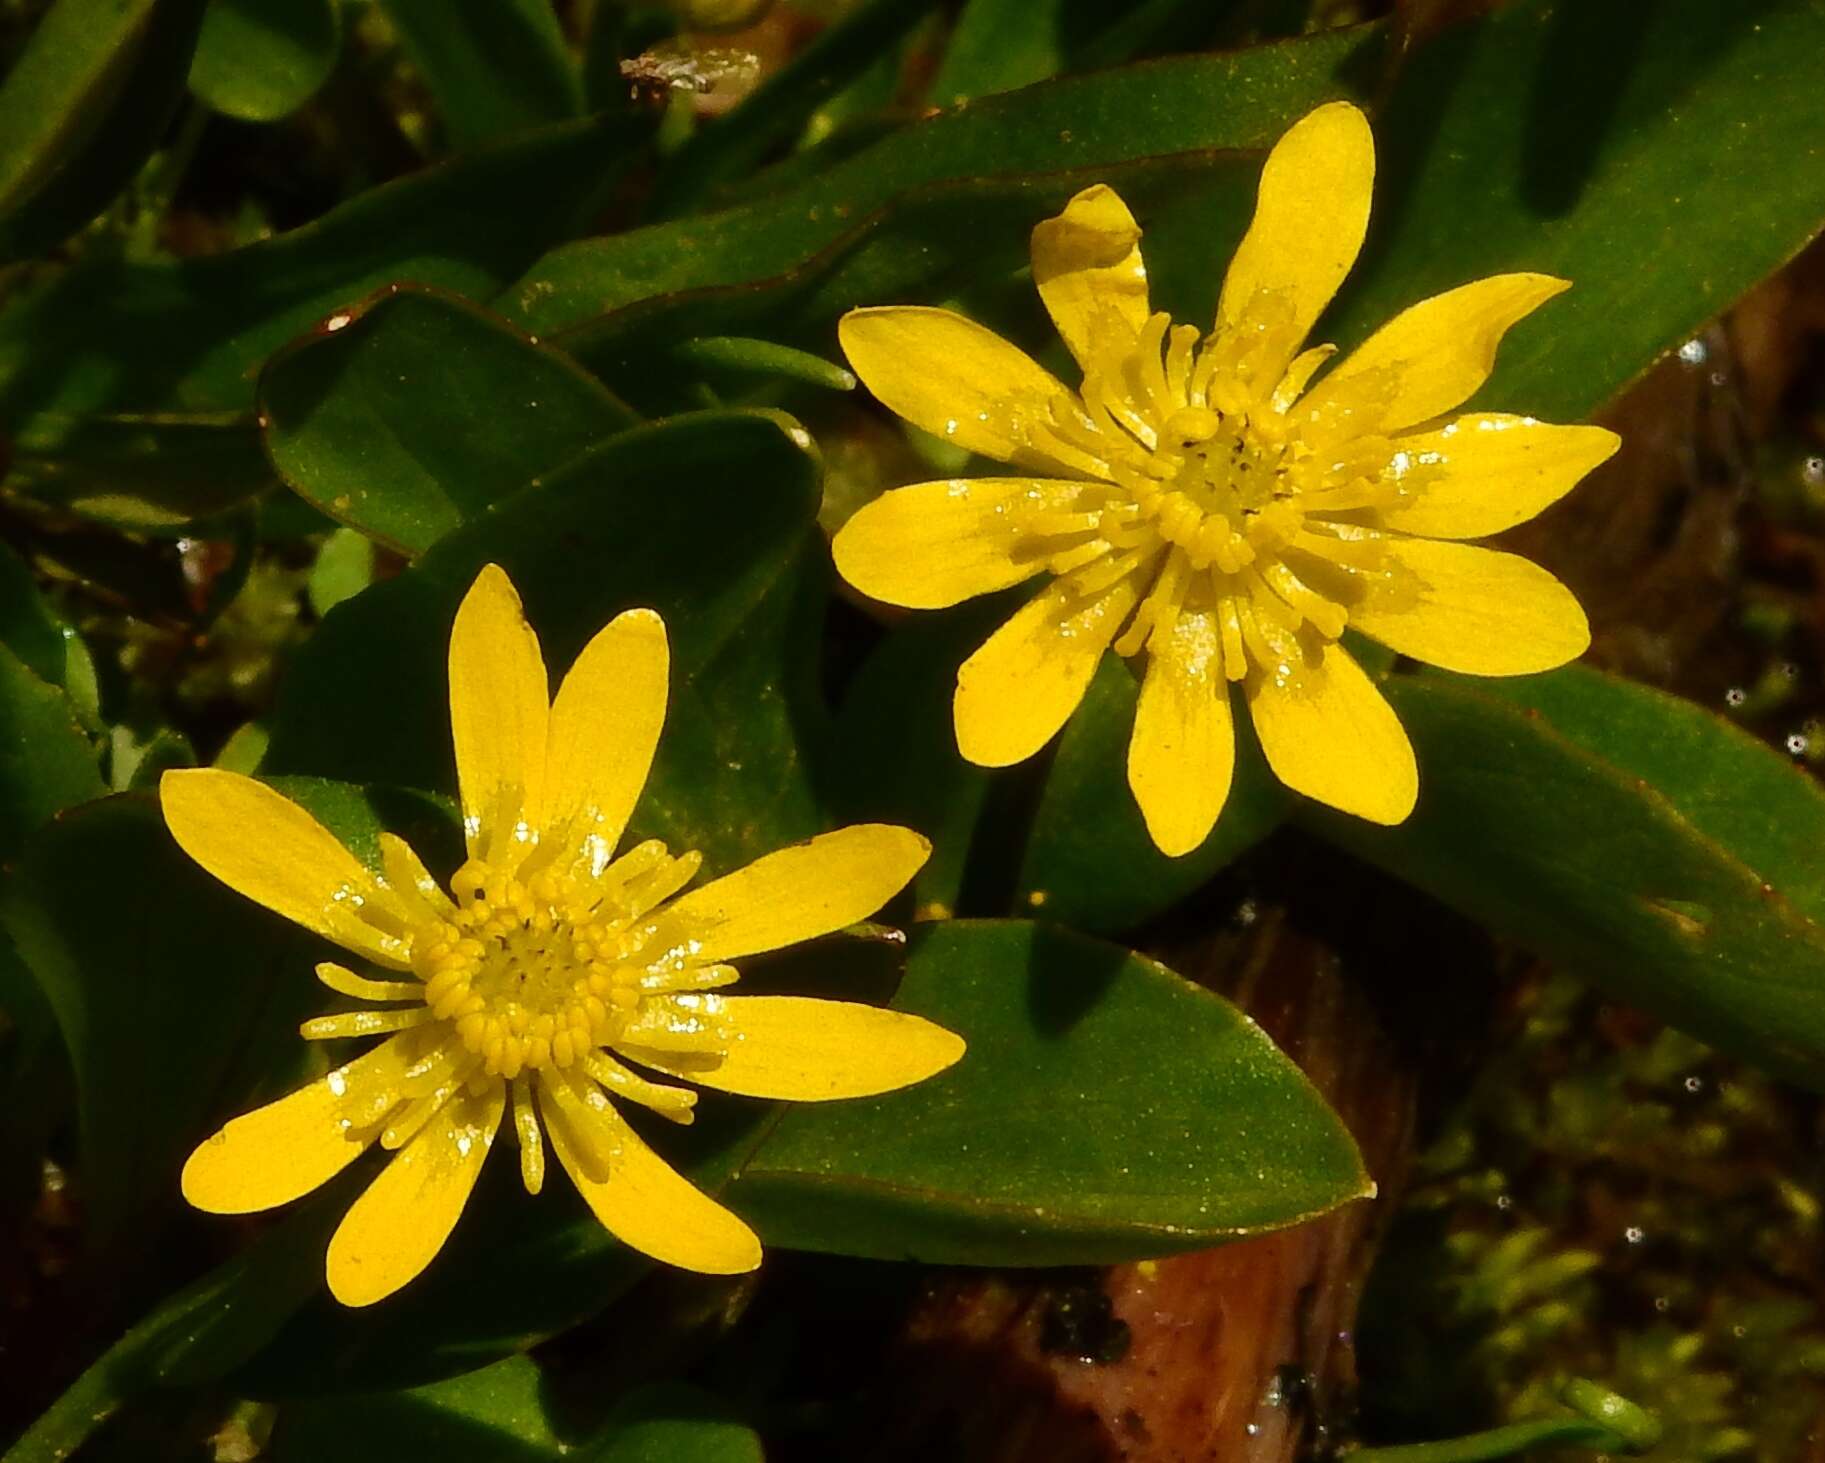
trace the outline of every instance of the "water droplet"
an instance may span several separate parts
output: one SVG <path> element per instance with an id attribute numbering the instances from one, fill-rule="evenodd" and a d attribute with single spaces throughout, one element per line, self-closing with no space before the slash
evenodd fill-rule
<path id="1" fill-rule="evenodd" d="M 1785 741 L 1786 748 L 1790 754 L 1796 757 L 1802 756 L 1808 751 L 1809 741 L 1806 735 L 1796 732 L 1788 736 Z"/>
<path id="2" fill-rule="evenodd" d="M 1724 700 L 1729 707 L 1740 707 L 1745 704 L 1747 697 L 1746 691 L 1739 687 L 1733 687 L 1726 690 Z"/>
<path id="3" fill-rule="evenodd" d="M 1696 1094 L 1702 1091 L 1704 1084 L 1703 1079 L 1697 1076 L 1688 1076 L 1684 1081 L 1685 1090 L 1689 1093 Z"/>
<path id="4" fill-rule="evenodd" d="M 323 327 L 326 332 L 336 332 L 347 326 L 352 321 L 352 316 L 347 313 L 337 313 L 326 320 Z"/>
<path id="5" fill-rule="evenodd" d="M 1708 359 L 1708 348 L 1701 339 L 1695 338 L 1684 343 L 1679 349 L 1678 353 L 1680 360 L 1689 365 L 1700 365 Z"/>
<path id="6" fill-rule="evenodd" d="M 1802 467 L 1802 477 L 1806 485 L 1813 487 L 1825 486 L 1825 456 L 1814 455 L 1806 458 Z"/>
<path id="7" fill-rule="evenodd" d="M 954 436 L 958 429 L 960 423 L 955 419 L 948 419 L 945 426 L 945 430 L 946 436 Z"/>
<path id="8" fill-rule="evenodd" d="M 1624 1230 L 1624 1238 L 1626 1242 L 1632 1245 L 1641 1243 L 1645 1236 L 1644 1230 L 1638 1226 L 1630 1226 Z"/>

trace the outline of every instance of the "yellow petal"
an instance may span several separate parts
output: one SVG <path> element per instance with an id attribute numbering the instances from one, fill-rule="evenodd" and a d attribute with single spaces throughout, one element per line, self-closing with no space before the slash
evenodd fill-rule
<path id="1" fill-rule="evenodd" d="M 1391 707 L 1353 659 L 1334 642 L 1308 658 L 1296 683 L 1282 688 L 1257 670 L 1244 682 L 1249 709 L 1266 758 L 1278 778 L 1293 790 L 1340 810 L 1382 824 L 1398 824 L 1412 811 L 1417 795 L 1417 769 L 1412 748 Z"/>
<path id="2" fill-rule="evenodd" d="M 1044 303 L 1066 345 L 1087 372 L 1098 346 L 1126 355 L 1149 314 L 1147 277 L 1139 246 L 1141 230 L 1123 201 L 1112 188 L 1097 184 L 1075 195 L 1060 214 L 1037 225 L 1031 243 L 1033 277 Z"/>
<path id="3" fill-rule="evenodd" d="M 669 654 L 666 630 L 660 615 L 650 610 L 635 608 L 616 617 L 592 639 L 566 675 L 551 710 L 542 807 L 536 812 L 535 826 L 554 835 L 563 834 L 578 849 L 586 843 L 605 860 L 617 844 L 647 779 L 665 716 L 668 694 Z"/>
<path id="4" fill-rule="evenodd" d="M 758 1239 L 742 1221 L 693 1186 L 654 1153 L 610 1106 L 596 1111 L 593 1120 L 604 1125 L 597 1141 L 612 1151 L 607 1181 L 593 1180 L 577 1160 L 577 1141 L 566 1127 L 569 1119 L 545 1109 L 551 1147 L 601 1224 L 621 1242 L 665 1263 L 708 1274 L 737 1274 L 757 1269 L 762 1255 Z"/>
<path id="5" fill-rule="evenodd" d="M 1079 450 L 1035 439 L 1035 430 L 1049 423 L 1051 402 L 1067 391 L 1059 381 L 1019 349 L 978 324 L 952 312 L 928 307 L 882 307 L 849 311 L 839 323 L 839 340 L 854 372 L 884 405 L 915 425 L 964 449 L 1017 465 L 1100 477 L 1103 466 Z"/>
<path id="6" fill-rule="evenodd" d="M 1226 273 L 1218 310 L 1219 326 L 1241 326 L 1258 294 L 1280 297 L 1291 307 L 1292 349 L 1303 340 L 1355 262 L 1366 230 L 1375 171 L 1374 142 L 1364 114 L 1349 102 L 1332 102 L 1316 109 L 1296 124 L 1276 143 L 1263 168 L 1254 218 Z"/>
<path id="7" fill-rule="evenodd" d="M 505 1105 L 505 1085 L 496 1080 L 479 1096 L 464 1091 L 444 1105 L 392 1160 L 352 1206 L 329 1243 L 327 1273 L 331 1293 L 346 1307 L 366 1306 L 387 1297 L 421 1273 L 445 1243 L 469 1197 L 498 1130 Z"/>
<path id="8" fill-rule="evenodd" d="M 450 709 L 462 814 L 471 852 L 478 851 L 482 837 L 506 837 L 525 811 L 539 805 L 547 742 L 549 684 L 537 639 L 524 617 L 519 597 L 503 569 L 491 564 L 483 568 L 457 611 L 449 648 Z"/>
<path id="9" fill-rule="evenodd" d="M 1131 575 L 1087 604 L 1059 580 L 1020 609 L 960 668 L 953 705 L 959 749 L 968 760 L 984 766 L 1008 766 L 1033 755 L 1057 733 L 1080 703 L 1102 655 L 1136 605 L 1137 591 Z"/>
<path id="10" fill-rule="evenodd" d="M 1220 632 L 1214 613 L 1188 609 L 1178 615 L 1169 637 L 1153 641 L 1128 752 L 1128 779 L 1154 843 L 1166 855 L 1176 857 L 1197 849 L 1212 829 L 1227 797 L 1233 773 L 1235 747 L 1228 684 L 1224 674 Z"/>
<path id="11" fill-rule="evenodd" d="M 1307 395 L 1299 410 L 1315 414 L 1346 404 L 1356 392 L 1366 393 L 1369 405 L 1359 420 L 1361 430 L 1400 431 L 1456 408 L 1482 386 L 1492 370 L 1498 345 L 1509 328 L 1541 305 L 1570 287 L 1569 282 L 1544 275 L 1518 273 L 1489 277 L 1427 299 L 1401 313 L 1346 358 Z"/>
<path id="12" fill-rule="evenodd" d="M 857 512 L 837 534 L 832 545 L 837 570 L 852 586 L 880 601 L 911 608 L 944 608 L 974 596 L 1017 585 L 1040 571 L 1055 545 L 1021 533 L 1021 521 L 1039 513 L 1070 511 L 1084 490 L 1081 482 L 1010 477 L 935 481 L 891 490 Z"/>
<path id="13" fill-rule="evenodd" d="M 754 996 L 720 998 L 718 1017 L 733 1029 L 734 1039 L 718 1066 L 661 1052 L 629 1052 L 637 1061 L 706 1087 L 747 1096 L 807 1101 L 871 1096 L 915 1084 L 953 1065 L 965 1052 L 962 1038 L 918 1016 L 855 1003 L 798 997 Z"/>
<path id="14" fill-rule="evenodd" d="M 370 904 L 391 902 L 366 868 L 306 811 L 271 788 L 242 775 L 214 768 L 167 770 L 160 779 L 160 803 L 168 828 L 183 851 L 213 876 L 250 899 L 360 955 L 400 970 L 410 965 L 405 943 L 365 922 L 359 911 Z"/>
<path id="15" fill-rule="evenodd" d="M 1387 526 L 1420 535 L 1455 539 L 1483 537 L 1530 519 L 1556 501 L 1620 447 L 1618 435 L 1594 426 L 1557 426 L 1518 415 L 1485 413 L 1465 415 L 1439 430 L 1399 437 L 1389 475 L 1415 483 L 1413 495 L 1380 515 Z"/>
<path id="16" fill-rule="evenodd" d="M 419 1032 L 393 1037 L 352 1062 L 267 1105 L 232 1120 L 192 1152 L 182 1172 L 181 1185 L 186 1202 L 206 1212 L 228 1214 L 256 1212 L 292 1201 L 325 1183 L 367 1149 L 380 1133 L 379 1118 L 358 1128 L 349 1127 L 348 1114 L 364 1105 L 377 1106 L 405 1080 L 407 1068 L 423 1058 L 426 1046 Z"/>
<path id="17" fill-rule="evenodd" d="M 1393 586 L 1350 610 L 1351 625 L 1401 653 L 1450 670 L 1481 675 L 1513 675 L 1545 671 L 1575 659 L 1589 647 L 1588 620 L 1572 593 L 1547 571 L 1519 556 L 1471 545 L 1415 539 L 1384 541 L 1396 571 Z"/>
<path id="18" fill-rule="evenodd" d="M 904 887 L 930 855 L 930 842 L 911 830 L 891 825 L 869 824 L 841 828 L 763 857 L 748 866 L 686 894 L 666 909 L 663 919 L 697 940 L 696 957 L 704 963 L 722 962 L 780 948 L 838 930 L 870 916 Z"/>

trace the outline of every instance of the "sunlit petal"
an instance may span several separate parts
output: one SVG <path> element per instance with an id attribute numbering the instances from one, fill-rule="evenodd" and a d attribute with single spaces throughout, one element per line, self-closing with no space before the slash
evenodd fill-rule
<path id="1" fill-rule="evenodd" d="M 1614 433 L 1595 426 L 1559 426 L 1511 414 L 1483 413 L 1462 416 L 1441 429 L 1398 437 L 1388 475 L 1413 485 L 1412 494 L 1381 514 L 1381 521 L 1395 529 L 1436 538 L 1465 539 L 1495 534 L 1533 517 L 1555 502 L 1618 449 L 1621 440 Z"/>
<path id="2" fill-rule="evenodd" d="M 1375 171 L 1373 138 L 1363 112 L 1347 102 L 1335 102 L 1317 108 L 1288 130 L 1274 147 L 1263 169 L 1255 214 L 1226 274 L 1217 316 L 1220 326 L 1240 328 L 1262 295 L 1282 298 L 1291 309 L 1291 350 L 1303 340 L 1355 262 L 1366 231 Z"/>
<path id="3" fill-rule="evenodd" d="M 539 806 L 546 753 L 549 685 L 536 636 L 524 618 L 520 598 L 503 570 L 492 564 L 484 567 L 459 607 L 452 630 L 448 657 L 451 719 L 462 814 L 471 852 L 483 848 L 482 839 L 509 837 L 526 810 Z"/>
<path id="4" fill-rule="evenodd" d="M 1064 385 L 1020 350 L 984 327 L 952 312 L 928 307 L 882 307 L 849 311 L 839 323 L 839 340 L 855 374 L 885 406 L 919 427 L 954 445 L 1018 466 L 1098 477 L 1102 466 L 1084 453 L 1036 441 L 1034 431 L 1050 421 L 1051 404 L 1065 392 Z"/>
<path id="5" fill-rule="evenodd" d="M 398 937 L 363 918 L 364 911 L 377 915 L 390 900 L 367 869 L 306 811 L 270 787 L 239 774 L 211 768 L 167 770 L 160 779 L 160 803 L 168 828 L 183 851 L 212 875 L 246 897 L 360 955 L 395 968 L 405 968 L 407 947 Z"/>
<path id="6" fill-rule="evenodd" d="M 542 805 L 533 821 L 544 833 L 568 838 L 574 848 L 587 844 L 606 858 L 619 840 L 648 776 L 665 716 L 668 696 L 669 652 L 665 627 L 658 613 L 636 608 L 620 615 L 594 637 L 566 675 L 551 709 Z"/>
<path id="7" fill-rule="evenodd" d="M 1412 748 L 1391 707 L 1358 665 L 1339 645 L 1329 644 L 1305 663 L 1296 680 L 1283 687 L 1264 672 L 1254 671 L 1244 684 L 1249 710 L 1267 760 L 1278 778 L 1297 792 L 1345 812 L 1382 824 L 1400 823 L 1411 812 L 1417 797 L 1418 775 Z"/>
<path id="8" fill-rule="evenodd" d="M 1041 571 L 1046 557 L 1021 530 L 1036 514 L 1068 511 L 1084 490 L 1081 482 L 1006 477 L 934 481 L 892 490 L 857 512 L 835 536 L 832 547 L 838 572 L 858 590 L 884 602 L 914 608 L 940 608 L 1020 583 Z"/>
<path id="9" fill-rule="evenodd" d="M 1519 556 L 1475 546 L 1418 539 L 1392 539 L 1385 546 L 1396 573 L 1389 592 L 1371 597 L 1350 612 L 1354 627 L 1401 653 L 1453 671 L 1486 675 L 1528 674 L 1557 667 L 1581 655 L 1590 643 L 1588 622 L 1574 595 L 1550 573 Z"/>
<path id="10" fill-rule="evenodd" d="M 719 1017 L 733 1030 L 733 1039 L 718 1061 L 645 1050 L 632 1054 L 636 1060 L 705 1087 L 753 1097 L 813 1101 L 870 1096 L 918 1083 L 953 1065 L 965 1052 L 963 1039 L 918 1016 L 855 1003 L 788 996 L 721 997 Z"/>
<path id="11" fill-rule="evenodd" d="M 696 960 L 708 964 L 781 948 L 844 928 L 870 916 L 909 883 L 929 855 L 930 843 L 910 828 L 867 823 L 839 829 L 773 853 L 681 897 L 665 911 L 666 926 L 690 932 Z"/>
<path id="12" fill-rule="evenodd" d="M 754 1270 L 762 1259 L 759 1241 L 743 1222 L 683 1178 L 648 1147 L 611 1106 L 603 1106 L 589 1118 L 603 1126 L 595 1141 L 610 1152 L 607 1179 L 593 1179 L 578 1158 L 578 1137 L 569 1131 L 569 1119 L 546 1110 L 551 1148 L 600 1222 L 623 1243 L 665 1263 L 708 1274 L 735 1274 Z"/>
<path id="13" fill-rule="evenodd" d="M 1139 245 L 1141 230 L 1123 200 L 1112 188 L 1098 184 L 1075 195 L 1060 214 L 1035 226 L 1031 243 L 1033 279 L 1058 331 L 1082 367 L 1089 370 L 1096 350 L 1128 350 L 1149 314 L 1147 277 Z"/>
<path id="14" fill-rule="evenodd" d="M 418 1275 L 442 1248 L 467 1202 L 498 1131 L 505 1104 L 505 1085 L 491 1080 L 480 1095 L 465 1092 L 443 1104 L 350 1208 L 328 1246 L 327 1272 L 330 1291 L 342 1304 L 356 1308 L 382 1300 Z"/>
<path id="15" fill-rule="evenodd" d="M 1034 754 L 1057 733 L 1081 701 L 1102 655 L 1134 607 L 1139 594 L 1131 576 L 1085 603 L 1066 580 L 1057 581 L 1024 606 L 961 666 L 953 704 L 959 748 L 968 760 L 986 766 L 1009 766 Z"/>
<path id="16" fill-rule="evenodd" d="M 1178 615 L 1170 634 L 1153 641 L 1128 752 L 1128 779 L 1155 845 L 1171 857 L 1196 849 L 1210 833 L 1227 798 L 1233 774 L 1235 744 L 1228 682 L 1224 675 L 1220 633 L 1214 612 L 1188 609 Z"/>

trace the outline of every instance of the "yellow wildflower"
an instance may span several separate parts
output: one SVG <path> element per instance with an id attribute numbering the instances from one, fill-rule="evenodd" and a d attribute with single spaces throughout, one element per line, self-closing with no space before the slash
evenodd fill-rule
<path id="1" fill-rule="evenodd" d="M 960 668 L 954 706 L 959 748 L 977 764 L 1006 766 L 1038 752 L 1075 710 L 1105 649 L 1147 660 L 1128 757 L 1128 779 L 1156 845 L 1173 856 L 1194 849 L 1211 830 L 1228 793 L 1235 749 L 1229 686 L 1237 684 L 1272 769 L 1292 789 L 1365 819 L 1396 824 L 1413 809 L 1419 780 L 1411 747 L 1390 706 L 1337 641 L 1348 625 L 1405 655 L 1463 673 L 1506 675 L 1546 670 L 1581 655 L 1590 638 L 1582 610 L 1561 583 L 1524 558 L 1458 543 L 1532 518 L 1617 448 L 1611 432 L 1489 412 L 1444 419 L 1487 380 L 1501 335 L 1567 284 L 1535 273 L 1488 277 L 1410 307 L 1322 376 L 1334 347 L 1303 342 L 1356 258 L 1366 228 L 1374 168 L 1373 137 L 1357 108 L 1334 102 L 1296 123 L 1267 158 L 1253 222 L 1229 268 L 1210 333 L 1151 312 L 1137 224 L 1114 190 L 1092 186 L 1033 231 L 1033 274 L 1043 302 L 1084 375 L 1076 393 L 988 329 L 939 308 L 853 310 L 839 326 L 852 368 L 885 405 L 923 429 L 1027 475 L 921 483 L 888 493 L 856 514 L 834 540 L 837 567 L 858 590 L 895 605 L 937 609 L 1047 573 L 1053 580 Z"/>
<path id="2" fill-rule="evenodd" d="M 372 1007 L 305 1022 L 307 1040 L 389 1034 L 383 1043 L 289 1096 L 232 1121 L 192 1153 L 181 1179 L 189 1203 L 217 1214 L 265 1210 L 316 1189 L 375 1143 L 397 1154 L 347 1212 L 328 1249 L 330 1290 L 351 1307 L 380 1300 L 417 1275 L 447 1240 L 510 1106 L 525 1188 L 541 1189 L 547 1142 L 603 1225 L 625 1243 L 668 1263 L 715 1274 L 756 1267 L 761 1248 L 748 1227 L 677 1174 L 641 1140 L 610 1099 L 634 1102 L 688 1124 L 697 1094 L 664 1078 L 755 1097 L 819 1100 L 877 1094 L 922 1080 L 959 1060 L 963 1042 L 915 1016 L 847 1002 L 720 993 L 739 978 L 731 962 L 835 931 L 871 914 L 908 882 L 930 851 L 919 834 L 886 825 L 852 826 L 785 849 L 678 898 L 702 860 L 652 840 L 613 856 L 648 773 L 665 713 L 670 655 L 661 617 L 643 609 L 621 614 L 591 641 L 551 701 L 540 649 L 505 573 L 488 565 L 457 612 L 449 652 L 450 702 L 467 858 L 443 891 L 404 840 L 382 834 L 383 874 L 371 873 L 303 809 L 260 782 L 214 769 L 167 772 L 160 786 L 165 819 L 182 849 L 225 884 L 400 978 L 376 980 L 329 962 L 317 967 L 323 984 Z"/>

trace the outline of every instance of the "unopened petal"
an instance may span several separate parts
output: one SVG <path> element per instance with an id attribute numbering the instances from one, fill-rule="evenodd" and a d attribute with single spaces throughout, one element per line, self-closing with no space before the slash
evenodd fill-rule
<path id="1" fill-rule="evenodd" d="M 546 753 L 549 685 L 536 636 L 524 618 L 520 599 L 503 569 L 491 564 L 483 568 L 457 611 L 449 648 L 450 710 L 462 815 L 470 850 L 476 853 L 484 836 L 507 836 L 526 811 L 539 805 Z"/>
<path id="2" fill-rule="evenodd" d="M 1097 350 L 1128 352 L 1149 315 L 1147 277 L 1139 245 L 1141 230 L 1123 200 L 1112 188 L 1098 184 L 1075 195 L 1060 214 L 1035 226 L 1031 243 L 1033 276 L 1044 303 L 1067 347 L 1087 371 Z"/>
<path id="3" fill-rule="evenodd" d="M 405 1080 L 407 1068 L 424 1055 L 423 1042 L 416 1033 L 396 1036 L 343 1067 L 278 1100 L 232 1120 L 193 1151 L 182 1172 L 181 1185 L 186 1202 L 206 1212 L 229 1214 L 256 1212 L 292 1201 L 328 1181 L 367 1149 L 380 1134 L 379 1120 L 353 1127 L 349 1114 L 364 1104 L 378 1105 Z"/>
<path id="4" fill-rule="evenodd" d="M 1417 798 L 1418 774 L 1411 744 L 1388 702 L 1351 657 L 1336 643 L 1307 658 L 1296 680 L 1283 686 L 1258 671 L 1245 682 L 1249 709 L 1266 758 L 1277 777 L 1294 791 L 1347 813 L 1381 824 L 1398 824 L 1410 814 Z"/>
<path id="5" fill-rule="evenodd" d="M 1365 403 L 1354 411 L 1360 430 L 1401 431 L 1455 409 L 1481 387 L 1491 373 L 1500 341 L 1513 325 L 1570 286 L 1568 281 L 1537 274 L 1518 273 L 1489 277 L 1427 299 L 1407 309 L 1374 334 L 1318 383 L 1295 411 L 1321 415 L 1350 405 L 1359 394 Z"/>
<path id="6" fill-rule="evenodd" d="M 1041 571 L 1047 556 L 1019 526 L 1038 513 L 1067 511 L 1084 491 L 1077 481 L 1007 477 L 934 481 L 891 490 L 856 513 L 836 535 L 832 547 L 837 570 L 856 590 L 887 603 L 921 609 L 948 607 L 969 598 L 1017 585 Z"/>
<path id="7" fill-rule="evenodd" d="M 669 684 L 669 648 L 662 617 L 649 609 L 622 612 L 592 639 L 566 675 L 551 709 L 542 802 L 533 823 L 545 833 L 570 839 L 574 847 L 595 849 L 605 860 L 617 844 L 645 784 L 665 718 Z"/>
<path id="8" fill-rule="evenodd" d="M 567 1117 L 548 1115 L 548 1133 L 553 1151 L 602 1225 L 623 1243 L 665 1263 L 707 1274 L 741 1274 L 757 1268 L 762 1256 L 758 1239 L 743 1222 L 683 1178 L 641 1140 L 612 1107 L 604 1106 L 590 1119 L 604 1125 L 597 1141 L 610 1152 L 607 1180 L 592 1179 L 578 1159 L 577 1141 L 567 1129 Z"/>
<path id="9" fill-rule="evenodd" d="M 213 876 L 250 899 L 358 954 L 398 969 L 409 964 L 403 942 L 362 919 L 362 911 L 388 899 L 368 870 L 305 810 L 268 786 L 240 774 L 212 768 L 169 770 L 160 779 L 160 803 L 168 828 L 185 853 Z"/>
<path id="10" fill-rule="evenodd" d="M 1398 437 L 1388 475 L 1413 484 L 1412 494 L 1381 514 L 1383 524 L 1403 531 L 1436 538 L 1467 539 L 1497 533 L 1532 518 L 1556 501 L 1620 447 L 1618 435 L 1595 426 L 1560 426 L 1510 414 L 1468 414 L 1437 430 Z"/>
<path id="11" fill-rule="evenodd" d="M 1393 539 L 1385 544 L 1395 572 L 1389 591 L 1372 596 L 1349 612 L 1354 627 L 1402 654 L 1451 670 L 1480 675 L 1528 674 L 1557 667 L 1580 656 L 1590 644 L 1588 621 L 1573 594 L 1552 575 L 1523 557 L 1477 546 L 1420 539 Z"/>
<path id="12" fill-rule="evenodd" d="M 892 825 L 864 824 L 839 829 L 763 857 L 741 869 L 686 894 L 665 910 L 665 923 L 692 938 L 696 958 L 704 963 L 720 962 L 781 948 L 836 931 L 871 916 L 908 883 L 930 854 L 930 842 L 912 830 Z"/>
<path id="13" fill-rule="evenodd" d="M 954 700 L 954 715 L 959 748 L 968 760 L 984 766 L 1009 766 L 1035 754 L 1057 733 L 1079 705 L 1103 653 L 1135 607 L 1139 592 L 1131 575 L 1087 603 L 1064 580 L 1054 583 L 1021 608 L 960 668 Z"/>
<path id="14" fill-rule="evenodd" d="M 752 1097 L 813 1101 L 871 1096 L 915 1084 L 953 1065 L 966 1051 L 963 1039 L 922 1017 L 855 1003 L 788 996 L 730 996 L 720 1001 L 719 1018 L 731 1027 L 735 1036 L 719 1063 L 644 1050 L 635 1059 L 701 1086 Z"/>
<path id="15" fill-rule="evenodd" d="M 493 1080 L 481 1095 L 462 1093 L 442 1106 L 353 1204 L 330 1242 L 326 1270 L 331 1293 L 345 1306 L 366 1306 L 387 1297 L 421 1273 L 443 1246 L 467 1202 L 499 1128 L 505 1102 L 505 1085 Z"/>
<path id="16" fill-rule="evenodd" d="M 1098 476 L 1102 466 L 1083 453 L 1036 440 L 1035 431 L 1051 420 L 1051 404 L 1066 391 L 1061 383 L 1026 354 L 981 325 L 944 309 L 908 306 L 851 310 L 839 323 L 839 340 L 855 374 L 884 405 L 915 425 L 964 449 L 1016 465 Z"/>
<path id="17" fill-rule="evenodd" d="M 1365 236 L 1375 171 L 1373 139 L 1364 113 L 1345 101 L 1320 106 L 1288 130 L 1272 150 L 1263 169 L 1254 218 L 1226 273 L 1218 310 L 1219 326 L 1239 328 L 1262 296 L 1281 298 L 1291 309 L 1293 347 L 1303 340 L 1354 264 Z"/>
<path id="18" fill-rule="evenodd" d="M 1157 637 L 1152 645 L 1128 753 L 1128 780 L 1154 843 L 1165 854 L 1174 858 L 1196 849 L 1210 833 L 1227 798 L 1233 774 L 1235 742 L 1228 683 L 1224 675 L 1220 632 L 1214 612 L 1187 609 L 1179 614 L 1168 637 Z"/>

